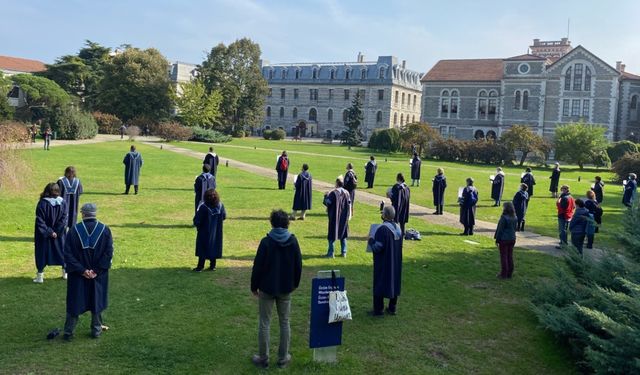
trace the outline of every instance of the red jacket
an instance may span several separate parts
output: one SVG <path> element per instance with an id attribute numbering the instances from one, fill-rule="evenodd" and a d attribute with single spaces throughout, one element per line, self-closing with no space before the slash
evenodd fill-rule
<path id="1" fill-rule="evenodd" d="M 562 217 L 568 221 L 572 219 L 575 209 L 575 202 L 571 195 L 568 193 L 566 194 L 562 194 L 556 203 L 558 213 L 558 217 Z"/>

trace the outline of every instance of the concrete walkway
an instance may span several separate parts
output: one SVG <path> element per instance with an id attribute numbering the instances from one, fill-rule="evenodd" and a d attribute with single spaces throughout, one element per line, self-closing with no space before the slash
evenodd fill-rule
<path id="1" fill-rule="evenodd" d="M 52 140 L 49 147 L 55 147 L 71 145 L 92 144 L 114 141 L 131 142 L 158 142 L 161 140 L 156 137 L 147 137 L 139 136 L 133 141 L 129 141 L 128 135 L 127 137 L 126 135 L 122 141 L 119 135 L 114 135 L 98 134 L 95 138 L 91 139 L 75 140 Z M 37 139 L 35 143 L 27 143 L 25 148 L 34 149 L 44 149 L 44 141 L 41 139 Z"/>

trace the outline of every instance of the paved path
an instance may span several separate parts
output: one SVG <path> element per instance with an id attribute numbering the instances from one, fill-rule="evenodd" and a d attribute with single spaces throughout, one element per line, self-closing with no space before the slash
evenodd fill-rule
<path id="1" fill-rule="evenodd" d="M 519 232 L 518 236 L 517 247 L 539 251 L 555 256 L 562 256 L 564 252 L 555 248 L 559 239 L 540 235 L 530 232 Z M 433 215 L 434 210 L 417 205 L 411 204 L 410 209 L 411 216 L 415 218 L 419 218 L 429 223 L 434 224 L 462 228 L 457 215 L 445 212 L 444 215 Z M 259 175 L 276 180 L 276 174 L 274 170 L 226 158 L 222 157 L 220 159 L 221 163 Z M 137 139 L 138 141 L 154 147 L 160 148 L 199 159 L 204 159 L 205 153 L 195 151 L 179 147 L 169 144 L 162 144 L 148 140 Z M 389 202 L 388 198 L 373 194 L 359 188 L 356 193 L 356 201 L 378 207 L 381 201 Z M 476 220 L 475 233 L 480 235 L 492 237 L 496 227 L 496 223 L 481 221 Z M 314 179 L 313 184 L 313 189 L 322 192 L 327 192 L 334 188 L 334 184 Z M 293 175 L 289 174 L 289 181 L 293 183 Z M 464 239 L 473 240 L 473 237 L 466 237 Z"/>
<path id="2" fill-rule="evenodd" d="M 91 139 L 75 140 L 52 140 L 49 147 L 57 147 L 71 145 L 91 144 L 114 141 L 121 141 L 120 135 L 114 135 L 98 134 L 95 138 Z M 44 141 L 41 139 L 37 139 L 35 143 L 27 143 L 25 148 L 38 149 L 43 149 L 44 145 Z M 160 139 L 156 137 L 146 137 L 140 136 L 136 137 L 135 141 L 156 142 L 160 141 Z M 128 136 L 122 140 L 124 142 L 129 142 Z"/>

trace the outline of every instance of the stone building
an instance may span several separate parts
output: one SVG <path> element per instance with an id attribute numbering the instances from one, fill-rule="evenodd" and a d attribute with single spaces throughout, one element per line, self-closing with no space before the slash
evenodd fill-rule
<path id="1" fill-rule="evenodd" d="M 567 38 L 560 41 L 541 41 L 536 39 L 530 49 L 531 53 L 508 58 L 496 59 L 440 60 L 422 79 L 423 90 L 421 119 L 437 128 L 443 136 L 466 139 L 477 138 L 495 138 L 514 124 L 527 124 L 540 135 L 551 137 L 559 124 L 580 121 L 606 126 L 609 139 L 624 139 L 639 133 L 640 127 L 638 112 L 640 93 L 640 77 L 626 72 L 623 64 L 619 61 L 614 68 L 582 46 L 572 48 Z"/>
<path id="2" fill-rule="evenodd" d="M 405 61 L 399 62 L 395 56 L 379 56 L 376 61 L 365 61 L 363 54 L 358 54 L 356 62 L 302 63 L 272 64 L 266 61 L 262 61 L 262 73 L 268 83 L 269 91 L 266 101 L 263 128 L 268 129 L 280 128 L 293 135 L 300 134 L 306 137 L 334 137 L 345 130 L 344 124 L 347 109 L 351 106 L 357 92 L 361 94 L 364 119 L 363 132 L 368 139 L 374 129 L 380 128 L 399 127 L 407 123 L 419 121 L 421 110 L 421 75 L 417 72 L 407 69 Z"/>

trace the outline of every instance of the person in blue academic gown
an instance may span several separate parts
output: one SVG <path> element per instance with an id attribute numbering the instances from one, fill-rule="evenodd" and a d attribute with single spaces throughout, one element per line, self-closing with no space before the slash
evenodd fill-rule
<path id="1" fill-rule="evenodd" d="M 560 166 L 558 162 L 556 162 L 553 171 L 552 169 L 552 174 L 549 178 L 550 180 L 550 185 L 549 190 L 554 198 L 558 198 L 558 191 L 560 176 L 561 175 Z"/>
<path id="2" fill-rule="evenodd" d="M 375 175 L 377 171 L 377 164 L 375 160 L 375 157 L 372 155 L 369 160 L 365 166 L 365 182 L 367 183 L 367 187 L 368 189 L 373 188 L 374 181 L 375 179 Z"/>
<path id="3" fill-rule="evenodd" d="M 328 232 L 327 236 L 328 242 L 328 249 L 326 257 L 330 258 L 334 258 L 334 242 L 339 239 L 341 246 L 341 256 L 346 257 L 347 250 L 348 225 L 351 215 L 351 204 L 349 192 L 343 188 L 344 184 L 342 176 L 336 178 L 335 189 L 325 195 L 323 203 L 327 208 L 328 220 Z"/>
<path id="4" fill-rule="evenodd" d="M 526 216 L 526 212 L 528 207 L 528 203 L 529 198 L 528 193 L 528 186 L 523 182 L 520 186 L 520 190 L 516 192 L 513 199 L 513 203 L 517 220 L 516 231 L 524 231 L 525 225 Z"/>
<path id="5" fill-rule="evenodd" d="M 435 215 L 443 215 L 444 199 L 445 190 L 447 186 L 446 178 L 444 174 L 444 170 L 441 168 L 437 168 L 437 175 L 433 179 L 433 184 L 432 188 L 433 198 L 435 210 Z"/>
<path id="6" fill-rule="evenodd" d="M 34 242 L 35 246 L 35 262 L 37 270 L 36 278 L 32 280 L 36 283 L 43 283 L 44 277 L 43 275 L 45 267 L 49 265 L 58 265 L 62 266 L 62 277 L 66 278 L 64 258 L 64 254 L 65 230 L 68 222 L 67 215 L 68 210 L 65 202 L 60 195 L 60 189 L 57 183 L 49 183 L 45 187 L 36 208 L 35 217 Z"/>
<path id="7" fill-rule="evenodd" d="M 308 172 L 309 166 L 305 163 L 302 167 L 302 171 L 296 178 L 294 185 L 295 190 L 292 211 L 291 220 L 295 220 L 296 218 L 297 211 L 301 211 L 299 220 L 305 220 L 306 215 L 306 211 L 311 209 L 312 203 L 312 177 Z"/>
<path id="8" fill-rule="evenodd" d="M 417 186 L 420 186 L 421 166 L 421 160 L 418 155 L 417 152 L 413 152 L 413 157 L 410 164 L 411 170 L 411 176 L 412 182 L 411 186 L 414 186 L 414 184 L 417 184 Z"/>
<path id="9" fill-rule="evenodd" d="M 603 202 L 604 188 L 604 184 L 600 176 L 595 176 L 595 181 L 593 187 L 590 189 L 594 192 L 595 196 L 595 200 L 600 204 Z"/>
<path id="10" fill-rule="evenodd" d="M 534 189 L 534 185 L 536 184 L 534 176 L 533 176 L 531 168 L 527 167 L 525 172 L 523 176 L 521 178 L 521 183 L 523 183 L 527 185 L 528 189 L 527 191 L 529 199 L 533 196 Z"/>
<path id="11" fill-rule="evenodd" d="M 216 190 L 216 178 L 209 172 L 210 166 L 207 164 L 203 164 L 202 169 L 202 173 L 196 177 L 194 184 L 195 200 L 195 210 L 197 213 L 198 207 L 203 203 L 204 199 L 205 192 L 211 189 Z"/>
<path id="12" fill-rule="evenodd" d="M 344 189 L 347 190 L 350 196 L 351 208 L 351 215 L 353 216 L 354 209 L 355 203 L 355 195 L 358 181 L 354 170 L 353 169 L 353 163 L 348 163 L 346 167 L 346 171 L 344 177 Z"/>
<path id="13" fill-rule="evenodd" d="M 467 178 L 466 182 L 467 186 L 462 190 L 462 197 L 459 198 L 460 210 L 460 222 L 464 227 L 464 232 L 460 235 L 473 235 L 473 228 L 475 224 L 476 205 L 479 198 L 477 189 L 473 185 L 474 181 L 473 178 Z"/>
<path id="14" fill-rule="evenodd" d="M 71 228 L 67 236 L 64 253 L 68 274 L 66 319 L 63 338 L 67 340 L 71 339 L 81 314 L 91 311 L 91 336 L 97 339 L 106 327 L 102 325 L 102 312 L 108 307 L 108 294 L 109 272 L 112 263 L 113 253 L 113 240 L 110 228 L 96 219 L 97 206 L 91 202 L 83 205 L 81 209 L 82 221 Z"/>
<path id="15" fill-rule="evenodd" d="M 64 176 L 59 179 L 57 183 L 60 188 L 61 196 L 65 202 L 68 211 L 67 216 L 68 220 L 67 225 L 68 228 L 72 228 L 76 224 L 80 195 L 83 194 L 83 187 L 79 179 L 76 175 L 76 170 L 74 166 L 69 166 L 65 169 Z"/>
<path id="16" fill-rule="evenodd" d="M 283 151 L 281 155 L 277 158 L 276 167 L 278 183 L 278 188 L 281 190 L 285 189 L 286 187 L 287 178 L 289 165 L 290 165 L 287 153 L 286 151 Z"/>
<path id="17" fill-rule="evenodd" d="M 214 176 L 216 176 L 219 163 L 219 157 L 214 151 L 213 147 L 209 147 L 209 151 L 205 157 L 202 164 L 210 166 L 209 167 L 209 173 L 210 173 Z"/>
<path id="18" fill-rule="evenodd" d="M 134 193 L 138 194 L 139 179 L 140 173 L 143 163 L 143 159 L 140 153 L 136 151 L 136 147 L 132 145 L 129 152 L 125 155 L 123 162 L 125 166 L 125 174 L 124 174 L 126 189 L 124 194 L 129 194 L 130 186 L 133 185 L 134 187 Z"/>
<path id="19" fill-rule="evenodd" d="M 491 182 L 492 182 L 492 188 L 491 197 L 495 202 L 494 207 L 500 206 L 502 195 L 504 190 L 505 180 L 505 175 L 500 166 L 496 170 L 496 174 Z"/>
<path id="20" fill-rule="evenodd" d="M 401 229 L 402 235 L 405 233 L 405 226 L 409 219 L 410 195 L 410 189 L 405 183 L 405 179 L 402 173 L 398 173 L 396 179 L 396 184 L 392 186 L 388 194 L 395 212 L 395 222 L 398 223 Z"/>
<path id="21" fill-rule="evenodd" d="M 637 175 L 634 173 L 630 173 L 626 182 L 624 186 L 624 190 L 622 202 L 626 207 L 632 207 L 636 197 L 637 193 Z"/>
<path id="22" fill-rule="evenodd" d="M 392 206 L 387 206 L 383 208 L 382 216 L 383 224 L 377 229 L 373 238 L 369 238 L 368 242 L 373 254 L 373 310 L 369 315 L 378 316 L 383 315 L 384 302 L 384 298 L 388 298 L 389 302 L 386 312 L 391 315 L 396 315 L 396 309 L 398 298 L 401 292 L 402 264 L 402 249 L 403 241 L 400 227 L 393 221 L 396 215 L 395 210 Z"/>
<path id="23" fill-rule="evenodd" d="M 224 206 L 221 202 L 217 191 L 210 189 L 205 192 L 204 203 L 199 207 L 193 220 L 194 225 L 197 229 L 196 248 L 195 253 L 198 258 L 198 262 L 197 267 L 192 270 L 196 272 L 201 272 L 204 267 L 207 258 L 210 262 L 209 270 L 216 270 L 216 260 L 222 258 L 223 246 L 223 223 L 226 218 L 226 211 Z"/>

